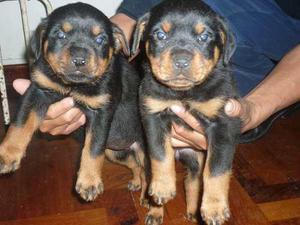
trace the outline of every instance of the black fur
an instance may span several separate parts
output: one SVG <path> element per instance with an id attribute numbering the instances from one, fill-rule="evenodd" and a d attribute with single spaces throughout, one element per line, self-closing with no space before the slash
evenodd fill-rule
<path id="1" fill-rule="evenodd" d="M 126 54 L 129 50 L 124 36 L 121 30 L 115 25 L 99 10 L 87 4 L 81 3 L 75 3 L 66 5 L 56 9 L 45 19 L 40 24 L 31 41 L 32 55 L 34 59 L 31 74 L 31 84 L 23 97 L 17 115 L 11 127 L 23 128 L 31 112 L 37 113 L 40 122 L 44 119 L 47 109 L 51 104 L 69 96 L 73 97 L 76 107 L 80 108 L 87 118 L 85 129 L 91 140 L 88 144 L 90 156 L 95 159 L 100 155 L 104 154 L 106 149 L 117 150 L 128 150 L 121 153 L 115 153 L 118 161 L 126 161 L 129 155 L 137 153 L 131 148 L 134 143 L 138 143 L 143 149 L 142 130 L 138 107 L 138 87 L 140 79 L 134 68 L 128 62 L 121 50 Z M 100 96 L 109 96 L 101 102 L 97 103 Z M 0 172 L 5 173 L 14 170 L 9 168 Z M 3 152 L 11 150 L 0 148 Z M 0 169 L 8 166 L 3 164 Z M 91 200 L 88 196 L 84 199 Z"/>

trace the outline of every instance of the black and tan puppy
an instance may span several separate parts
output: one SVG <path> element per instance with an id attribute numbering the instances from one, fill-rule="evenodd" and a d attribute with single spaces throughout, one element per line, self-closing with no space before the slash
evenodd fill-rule
<path id="1" fill-rule="evenodd" d="M 58 8 L 47 18 L 41 24 L 37 30 L 32 42 L 32 47 L 36 59 L 33 65 L 31 76 L 32 83 L 24 95 L 15 119 L 0 146 L 0 173 L 6 173 L 14 171 L 19 168 L 21 159 L 24 157 L 27 146 L 31 139 L 33 134 L 44 117 L 49 105 L 67 96 L 73 97 L 77 106 L 83 111 L 87 118 L 85 138 L 80 167 L 76 185 L 76 189 L 83 199 L 89 201 L 95 199 L 97 195 L 103 193 L 103 183 L 101 177 L 101 172 L 105 155 L 111 160 L 127 166 L 133 171 L 134 177 L 129 184 L 129 189 L 134 190 L 139 189 L 141 185 L 140 175 L 141 169 L 140 165 L 143 161 L 142 143 L 137 98 L 139 79 L 137 74 L 122 55 L 121 50 L 128 54 L 128 46 L 120 29 L 109 21 L 105 15 L 95 8 L 87 4 L 81 3 L 75 3 Z M 118 152 L 112 150 L 128 150 Z"/>
<path id="2" fill-rule="evenodd" d="M 195 220 L 199 206 L 199 194 L 203 188 L 203 194 L 201 206 L 201 215 L 208 225 L 222 224 L 229 218 L 230 214 L 228 203 L 228 193 L 231 170 L 237 137 L 240 131 L 240 120 L 236 118 L 229 118 L 224 112 L 224 103 L 230 98 L 238 98 L 228 66 L 228 62 L 234 50 L 234 40 L 223 20 L 205 4 L 199 0 L 166 0 L 155 7 L 138 21 L 134 39 L 132 54 L 136 54 L 140 41 L 144 41 L 147 58 L 144 66 L 145 74 L 140 90 L 140 104 L 143 123 L 146 134 L 151 163 L 151 180 L 149 188 L 149 194 L 157 205 L 151 208 L 146 219 L 146 224 L 158 224 L 162 223 L 163 209 L 158 207 L 175 197 L 176 191 L 175 156 L 187 167 L 188 173 L 185 182 L 187 209 L 187 217 L 191 220 Z M 171 122 L 187 127 L 169 108 L 173 105 L 181 105 L 195 117 L 203 125 L 208 142 L 208 150 L 206 154 L 188 149 L 173 149 L 170 140 Z"/>

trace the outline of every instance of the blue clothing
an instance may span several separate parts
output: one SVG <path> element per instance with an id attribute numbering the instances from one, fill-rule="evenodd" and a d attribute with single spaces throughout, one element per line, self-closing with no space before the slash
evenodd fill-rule
<path id="1" fill-rule="evenodd" d="M 203 0 L 216 12 L 225 18 L 234 34 L 236 41 L 236 49 L 230 61 L 233 67 L 233 72 L 240 94 L 244 96 L 262 81 L 276 65 L 279 60 L 290 50 L 300 43 L 300 21 L 289 16 L 278 6 L 274 0 L 228 0 L 224 1 L 216 0 Z M 141 16 L 153 6 L 159 3 L 159 0 L 124 0 L 118 11 L 122 12 L 135 19 Z"/>

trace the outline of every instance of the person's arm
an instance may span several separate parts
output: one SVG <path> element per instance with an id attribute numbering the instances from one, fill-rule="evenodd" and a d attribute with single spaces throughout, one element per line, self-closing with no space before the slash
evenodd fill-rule
<path id="1" fill-rule="evenodd" d="M 243 122 L 242 133 L 256 127 L 273 114 L 286 107 L 300 100 L 300 45 L 298 45 L 283 58 L 269 75 L 240 102 L 233 100 L 228 101 L 225 107 L 225 112 L 230 116 L 239 116 Z M 178 106 L 172 108 L 173 112 L 189 124 L 195 130 L 191 131 L 187 130 L 175 124 L 174 123 L 172 131 L 173 139 L 173 145 L 179 147 L 192 147 L 200 149 L 206 149 L 207 145 L 206 140 L 200 125 L 191 115 L 182 108 Z"/>

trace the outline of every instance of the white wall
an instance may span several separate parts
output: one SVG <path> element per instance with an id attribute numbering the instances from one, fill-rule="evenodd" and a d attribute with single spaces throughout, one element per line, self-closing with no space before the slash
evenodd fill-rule
<path id="1" fill-rule="evenodd" d="M 5 1 L 0 3 L 0 45 L 2 53 L 3 63 L 4 65 L 15 64 L 19 64 L 26 63 L 24 37 L 22 27 L 22 22 L 20 14 L 20 9 L 18 1 Z M 41 2 L 36 0 L 28 1 L 28 14 L 30 30 L 32 31 L 36 28 L 42 17 L 46 15 L 44 7 Z M 113 15 L 118 7 L 122 0 L 80 0 L 80 1 L 88 3 L 96 7 L 109 17 Z M 65 4 L 73 2 L 78 2 L 78 0 L 73 1 L 71 0 L 50 0 L 52 5 L 54 9 Z"/>

